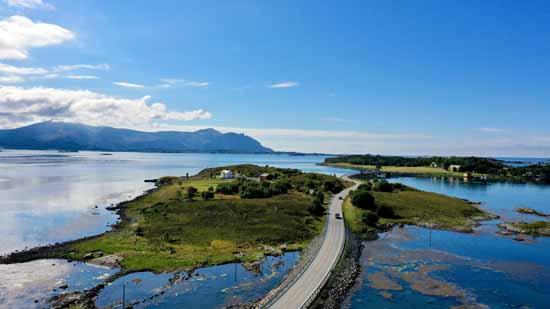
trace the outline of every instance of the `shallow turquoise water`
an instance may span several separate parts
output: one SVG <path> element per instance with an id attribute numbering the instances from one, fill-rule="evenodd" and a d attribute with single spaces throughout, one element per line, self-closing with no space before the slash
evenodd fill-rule
<path id="1" fill-rule="evenodd" d="M 541 185 L 496 183 L 480 184 L 437 178 L 423 178 L 402 177 L 390 179 L 416 188 L 481 202 L 485 210 L 500 215 L 503 219 L 484 222 L 472 235 L 446 231 L 430 230 L 412 226 L 408 226 L 402 229 L 396 228 L 375 242 L 366 242 L 361 261 L 363 266 L 362 280 L 350 301 L 352 308 L 361 308 L 373 306 L 377 308 L 446 308 L 457 305 L 472 305 L 479 304 L 493 308 L 518 308 L 522 306 L 533 308 L 550 308 L 550 238 L 535 238 L 525 242 L 519 242 L 507 237 L 495 234 L 497 229 L 495 225 L 503 220 L 541 220 L 540 217 L 516 214 L 513 209 L 522 206 L 530 207 L 544 212 L 550 212 L 550 187 Z M 430 278 L 450 284 L 460 296 L 427 295 L 411 285 L 415 282 L 404 279 L 407 272 L 419 272 L 427 265 L 446 268 L 429 273 Z M 369 281 L 369 275 L 383 271 L 387 276 L 401 285 L 403 289 L 399 291 L 385 290 L 393 295 L 390 300 L 383 296 L 380 289 L 374 289 L 374 281 Z"/>

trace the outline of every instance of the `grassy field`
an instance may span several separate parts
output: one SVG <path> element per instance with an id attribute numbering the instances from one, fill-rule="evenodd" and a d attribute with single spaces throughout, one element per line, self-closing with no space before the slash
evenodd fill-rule
<path id="1" fill-rule="evenodd" d="M 237 196 L 216 194 L 213 200 L 203 200 L 199 196 L 190 201 L 186 196 L 184 188 L 192 186 L 204 191 L 226 180 L 212 179 L 191 179 L 177 181 L 170 185 L 162 186 L 160 190 L 128 204 L 123 212 L 125 218 L 115 230 L 95 238 L 75 243 L 66 257 L 74 259 L 82 259 L 86 254 L 100 251 L 105 255 L 115 254 L 124 258 L 120 264 L 128 271 L 145 270 L 162 271 L 218 264 L 234 261 L 236 252 L 242 253 L 241 261 L 255 261 L 264 255 L 278 251 L 281 244 L 287 244 L 289 249 L 301 249 L 322 229 L 322 220 L 310 215 L 308 210 L 312 202 L 310 197 L 302 193 L 294 191 L 269 198 L 253 199 L 241 199 Z"/>
<path id="2" fill-rule="evenodd" d="M 489 219 L 490 215 L 468 202 L 463 200 L 439 194 L 411 189 L 399 190 L 391 193 L 383 192 L 371 192 L 375 199 L 375 202 L 378 207 L 383 205 L 392 209 L 395 216 L 392 218 L 380 218 L 378 224 L 393 223 L 400 223 L 424 226 L 431 226 L 434 228 L 452 230 L 463 232 L 471 232 L 476 220 Z M 362 219 L 363 215 L 370 211 L 357 208 L 351 204 L 350 198 L 344 202 L 344 215 L 347 225 L 355 232 L 360 234 L 371 228 L 364 223 Z"/>
<path id="3" fill-rule="evenodd" d="M 462 177 L 464 173 L 456 172 L 451 172 L 442 168 L 430 167 L 426 166 L 414 167 L 385 166 L 382 166 L 380 170 L 382 172 L 386 172 L 416 175 L 444 176 L 449 176 Z M 346 168 L 362 170 L 376 170 L 376 167 L 372 165 L 358 165 L 347 163 L 330 163 L 323 165 L 332 166 Z"/>

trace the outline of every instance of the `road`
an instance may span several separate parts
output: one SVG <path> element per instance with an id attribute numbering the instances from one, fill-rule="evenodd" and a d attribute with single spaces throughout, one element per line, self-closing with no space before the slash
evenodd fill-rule
<path id="1" fill-rule="evenodd" d="M 277 300 L 270 308 L 278 309 L 301 308 L 308 304 L 308 302 L 326 282 L 337 262 L 345 244 L 345 227 L 344 220 L 335 218 L 335 214 L 339 213 L 343 219 L 342 209 L 343 201 L 348 194 L 358 186 L 356 183 L 353 187 L 346 189 L 332 197 L 329 208 L 328 221 L 327 229 L 325 238 L 318 253 L 311 264 L 286 292 L 281 296 Z M 344 177 L 345 180 L 354 181 L 345 177 Z"/>

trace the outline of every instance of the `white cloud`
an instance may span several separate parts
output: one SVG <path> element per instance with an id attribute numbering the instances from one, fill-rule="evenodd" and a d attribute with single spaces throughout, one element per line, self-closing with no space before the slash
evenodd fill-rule
<path id="1" fill-rule="evenodd" d="M 28 58 L 28 52 L 30 48 L 41 47 L 60 44 L 66 41 L 72 40 L 75 36 L 71 31 L 57 25 L 40 22 L 36 23 L 26 17 L 16 15 L 0 21 L 0 59 L 10 59 L 19 60 Z"/>
<path id="2" fill-rule="evenodd" d="M 503 129 L 498 128 L 482 127 L 484 128 L 480 128 L 479 130 L 484 133 L 501 133 L 506 131 Z"/>
<path id="3" fill-rule="evenodd" d="M 28 9 L 42 8 L 45 9 L 54 9 L 56 8 L 52 5 L 41 0 L 5 0 L 3 1 L 9 5 L 9 6 Z"/>
<path id="4" fill-rule="evenodd" d="M 63 65 L 55 66 L 54 71 L 59 72 L 64 72 L 78 70 L 86 69 L 89 70 L 109 70 L 110 66 L 108 64 L 102 63 L 104 64 L 94 64 L 96 65 L 88 64 L 83 64 Z"/>
<path id="5" fill-rule="evenodd" d="M 182 79 L 172 78 L 163 78 L 165 79 L 161 79 L 161 81 L 167 84 L 172 85 L 181 85 L 186 87 L 199 88 L 205 88 L 209 86 L 210 84 L 209 82 L 201 81 L 195 81 Z"/>
<path id="6" fill-rule="evenodd" d="M 273 89 L 282 88 L 290 88 L 299 86 L 299 83 L 292 81 L 283 81 L 285 82 L 276 83 L 268 85 L 269 88 L 275 88 Z"/>
<path id="7" fill-rule="evenodd" d="M 38 67 L 18 67 L 2 63 L 0 63 L 0 73 L 8 74 L 23 75 L 38 75 L 47 74 L 49 71 L 46 69 Z"/>
<path id="8" fill-rule="evenodd" d="M 140 84 L 131 83 L 127 82 L 114 82 L 113 84 L 121 87 L 128 88 L 145 88 L 145 86 Z"/>
<path id="9" fill-rule="evenodd" d="M 165 104 L 158 102 L 150 103 L 150 95 L 137 99 L 119 98 L 86 90 L 74 90 L 38 87 L 30 88 L 7 86 L 0 86 L 0 125 L 6 127 L 13 127 L 39 121 L 49 120 L 70 121 L 98 125 L 104 125 L 122 127 L 133 127 L 165 121 L 186 121 L 212 118 L 212 113 L 201 109 L 191 111 L 181 112 L 168 110 Z"/>
<path id="10" fill-rule="evenodd" d="M 68 75 L 64 78 L 78 80 L 95 79 L 99 79 L 99 77 L 90 75 Z"/>
<path id="11" fill-rule="evenodd" d="M 53 68 L 31 67 L 23 67 L 15 66 L 3 63 L 0 63 L 0 82 L 9 82 L 13 83 L 26 81 L 27 77 L 30 79 L 50 79 L 62 77 L 73 79 L 97 79 L 100 77 L 89 75 L 75 75 L 77 74 L 63 76 L 59 73 L 67 73 L 72 71 L 87 70 L 106 70 L 110 67 L 106 64 L 102 64 L 92 65 L 88 64 L 66 65 L 57 66 Z"/>
<path id="12" fill-rule="evenodd" d="M 19 83 L 24 81 L 25 80 L 23 77 L 15 75 L 10 75 L 6 76 L 0 76 L 0 83 Z"/>

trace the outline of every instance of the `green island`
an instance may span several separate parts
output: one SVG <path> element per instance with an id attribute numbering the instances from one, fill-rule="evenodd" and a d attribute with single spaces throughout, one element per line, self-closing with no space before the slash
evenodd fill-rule
<path id="1" fill-rule="evenodd" d="M 353 232 L 366 238 L 375 238 L 377 232 L 397 224 L 407 224 L 438 229 L 451 230 L 461 232 L 472 232 L 474 227 L 480 221 L 492 219 L 496 217 L 480 209 L 472 202 L 435 193 L 422 191 L 397 183 L 390 183 L 384 180 L 367 180 L 344 201 L 344 217 L 346 224 Z"/>
<path id="2" fill-rule="evenodd" d="M 156 272 L 192 269 L 198 267 L 238 261 L 246 263 L 260 260 L 266 255 L 280 254 L 285 250 L 300 250 L 322 231 L 325 218 L 324 214 L 326 196 L 341 191 L 348 183 L 334 176 L 303 172 L 293 169 L 284 169 L 251 165 L 235 165 L 202 170 L 198 175 L 190 177 L 164 177 L 157 180 L 155 189 L 140 197 L 117 206 L 121 220 L 112 230 L 99 235 L 65 243 L 18 252 L 2 258 L 0 263 L 12 263 L 44 258 L 63 258 L 73 260 L 84 260 L 101 265 L 121 267 L 123 273 L 147 270 Z M 229 172 L 228 179 L 221 179 L 221 174 Z"/>
<path id="3" fill-rule="evenodd" d="M 355 169 L 364 172 L 376 172 L 400 175 L 406 175 L 426 177 L 445 176 L 461 177 L 484 180 L 545 183 L 550 184 L 550 164 L 534 164 L 526 166 L 512 166 L 501 160 L 477 157 L 409 157 L 373 155 L 367 154 L 365 155 L 351 155 L 326 158 L 323 165 L 338 167 Z"/>
<path id="4" fill-rule="evenodd" d="M 516 235 L 520 234 L 534 236 L 550 236 L 550 222 L 546 221 L 537 221 L 528 223 L 524 222 L 507 222 L 497 225 L 501 230 L 499 233 L 506 235 Z"/>

